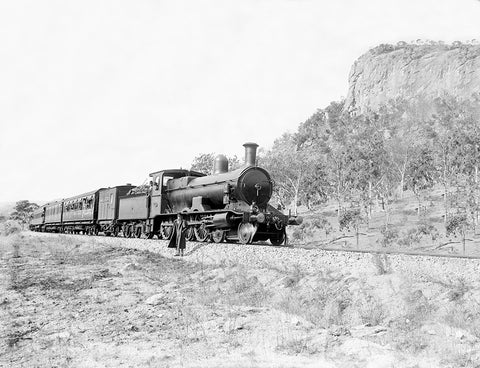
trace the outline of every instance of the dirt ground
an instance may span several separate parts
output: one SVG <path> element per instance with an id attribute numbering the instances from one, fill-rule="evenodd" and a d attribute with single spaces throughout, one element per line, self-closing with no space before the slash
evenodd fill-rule
<path id="1" fill-rule="evenodd" d="M 451 282 L 418 282 L 397 274 L 383 273 L 362 279 L 335 268 L 308 274 L 271 265 L 260 269 L 232 263 L 206 264 L 179 259 L 166 258 L 154 253 L 117 247 L 83 236 L 59 236 L 43 237 L 28 233 L 0 238 L 0 366 L 13 367 L 413 367 L 480 367 L 480 287 L 452 277 Z"/>

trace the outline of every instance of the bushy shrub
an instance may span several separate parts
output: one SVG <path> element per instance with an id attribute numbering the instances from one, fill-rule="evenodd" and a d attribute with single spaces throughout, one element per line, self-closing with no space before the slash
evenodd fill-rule
<path id="1" fill-rule="evenodd" d="M 396 242 L 399 237 L 399 233 L 397 229 L 392 228 L 388 227 L 383 227 L 381 230 L 381 238 L 376 241 L 384 247 L 389 246 L 394 243 Z"/>
<path id="2" fill-rule="evenodd" d="M 294 242 L 300 242 L 304 241 L 305 235 L 303 224 L 299 225 L 301 226 L 295 227 L 295 228 L 291 235 L 290 240 Z"/>
<path id="3" fill-rule="evenodd" d="M 416 228 L 413 228 L 406 231 L 402 237 L 398 239 L 398 244 L 404 246 L 409 246 L 420 243 L 423 237 L 429 236 L 433 242 L 437 239 L 439 234 L 437 229 L 432 225 L 424 222 L 419 224 Z"/>
<path id="4" fill-rule="evenodd" d="M 361 220 L 361 216 L 360 211 L 359 209 L 350 209 L 343 211 L 340 215 L 339 221 L 339 225 L 340 231 L 344 229 L 348 230 L 353 227 L 358 226 Z"/>
<path id="5" fill-rule="evenodd" d="M 391 273 L 391 265 L 390 260 L 387 256 L 386 254 L 373 254 L 372 257 L 372 261 L 376 269 L 378 275 L 384 275 L 390 273 Z"/>
<path id="6" fill-rule="evenodd" d="M 309 220 L 305 221 L 300 225 L 295 228 L 291 235 L 291 240 L 296 241 L 302 242 L 309 237 L 313 237 L 315 231 L 320 230 L 325 231 L 325 237 L 331 232 L 332 228 L 330 222 L 323 217 L 316 217 Z"/>
<path id="7" fill-rule="evenodd" d="M 409 229 L 402 237 L 398 239 L 398 244 L 402 246 L 410 246 L 413 244 L 417 244 L 420 242 L 421 238 L 421 234 L 419 234 L 416 228 L 412 228 L 414 229 Z"/>
<path id="8" fill-rule="evenodd" d="M 446 231 L 447 235 L 457 235 L 459 232 L 464 231 L 465 228 L 468 224 L 468 220 L 466 215 L 464 214 L 458 214 L 454 215 L 451 215 L 447 220 L 446 227 Z"/>
<path id="9" fill-rule="evenodd" d="M 22 230 L 21 226 L 16 221 L 12 220 L 8 220 L 0 224 L 0 234 L 4 236 L 8 236 L 19 232 Z"/>

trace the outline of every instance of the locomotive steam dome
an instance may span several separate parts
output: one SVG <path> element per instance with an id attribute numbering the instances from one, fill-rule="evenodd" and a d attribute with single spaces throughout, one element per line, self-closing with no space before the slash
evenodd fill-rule
<path id="1" fill-rule="evenodd" d="M 217 155 L 214 161 L 213 173 L 214 175 L 222 173 L 228 172 L 228 160 L 226 156 L 222 154 L 218 155 Z"/>

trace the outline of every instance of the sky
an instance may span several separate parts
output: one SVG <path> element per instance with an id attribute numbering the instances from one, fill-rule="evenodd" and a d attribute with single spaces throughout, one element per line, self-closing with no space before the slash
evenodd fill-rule
<path id="1" fill-rule="evenodd" d="M 292 132 L 318 109 L 347 95 L 349 69 L 359 56 L 378 44 L 421 39 L 441 40 L 448 42 L 480 39 L 480 2 L 473 0 L 339 0 L 335 1 L 307 0 L 136 0 L 28 1 L 0 1 L 0 202 L 24 199 L 43 201 L 71 196 L 99 188 L 130 183 L 141 184 L 150 172 L 171 168 L 189 168 L 196 155 L 212 152 L 243 157 L 243 142 L 254 141 L 267 150 L 283 132 Z"/>

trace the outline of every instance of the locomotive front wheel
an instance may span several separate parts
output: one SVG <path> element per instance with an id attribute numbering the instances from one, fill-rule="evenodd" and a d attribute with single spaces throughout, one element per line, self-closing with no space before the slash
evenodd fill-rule
<path id="1" fill-rule="evenodd" d="M 208 240 L 209 236 L 210 235 L 208 230 L 205 226 L 205 224 L 202 224 L 194 228 L 195 238 L 196 236 L 197 241 L 202 242 L 204 242 Z"/>
<path id="2" fill-rule="evenodd" d="M 255 234 L 255 228 L 253 224 L 249 223 L 240 223 L 238 229 L 238 239 L 240 243 L 245 244 L 249 244 L 252 242 L 254 234 Z"/>
<path id="3" fill-rule="evenodd" d="M 225 238 L 225 231 L 221 230 L 215 230 L 212 234 L 212 238 L 215 243 L 220 243 L 224 242 Z"/>

